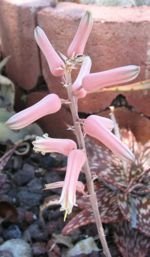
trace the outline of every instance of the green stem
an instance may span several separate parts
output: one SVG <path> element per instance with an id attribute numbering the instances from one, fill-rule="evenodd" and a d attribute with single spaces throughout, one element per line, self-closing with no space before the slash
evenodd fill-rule
<path id="1" fill-rule="evenodd" d="M 100 240 L 103 248 L 103 251 L 106 257 L 111 257 L 111 256 L 107 243 L 105 236 L 104 230 L 102 224 L 101 218 L 99 212 L 97 197 L 94 188 L 94 184 L 92 178 L 90 169 L 88 161 L 88 157 L 87 160 L 84 166 L 84 168 L 86 179 L 88 191 L 90 196 L 90 200 L 94 215 L 97 228 L 99 237 Z M 84 138 L 82 131 L 81 125 L 79 121 L 78 111 L 77 98 L 73 96 L 72 91 L 72 84 L 71 73 L 70 71 L 66 71 L 65 77 L 65 81 L 67 86 L 68 99 L 70 102 L 70 108 L 72 116 L 75 133 L 77 140 L 79 148 L 84 150 L 84 151 L 86 155 L 87 156 L 85 143 Z"/>

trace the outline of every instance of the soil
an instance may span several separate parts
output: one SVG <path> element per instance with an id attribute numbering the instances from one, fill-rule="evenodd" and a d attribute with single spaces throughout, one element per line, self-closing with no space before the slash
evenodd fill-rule
<path id="1" fill-rule="evenodd" d="M 1 146 L 1 156 L 4 157 L 4 153 L 7 158 L 0 158 L 0 167 L 3 168 L 0 175 L 0 219 L 1 223 L 0 234 L 0 243 L 2 244 L 11 239 L 23 239 L 30 244 L 32 251 L 33 257 L 50 257 L 68 256 L 64 253 L 68 248 L 69 244 L 73 245 L 83 239 L 90 237 L 94 238 L 95 241 L 100 250 L 99 252 L 94 251 L 89 254 L 71 255 L 74 256 L 78 256 L 82 257 L 91 256 L 98 256 L 103 257 L 103 255 L 100 244 L 97 237 L 97 231 L 94 224 L 83 227 L 77 230 L 71 236 L 61 238 L 60 234 L 67 221 L 64 222 L 63 214 L 60 210 L 60 206 L 47 207 L 43 207 L 44 202 L 48 199 L 58 198 L 60 194 L 60 189 L 55 189 L 47 191 L 43 190 L 45 184 L 63 180 L 66 162 L 66 159 L 59 156 L 47 155 L 43 156 L 33 152 L 31 143 L 29 141 L 30 150 L 24 155 L 19 155 L 15 148 L 10 155 L 8 151 L 8 146 Z M 111 231 L 111 226 L 105 226 L 105 231 L 111 252 L 113 257 L 120 257 L 112 238 Z M 6 252 L 3 256 L 7 257 Z"/>

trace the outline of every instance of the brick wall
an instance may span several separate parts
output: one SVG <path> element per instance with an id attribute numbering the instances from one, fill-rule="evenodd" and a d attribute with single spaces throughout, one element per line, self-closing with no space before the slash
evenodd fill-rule
<path id="1" fill-rule="evenodd" d="M 46 92 L 36 92 L 36 86 L 40 77 L 43 76 L 46 82 L 50 92 L 57 92 L 59 96 L 64 97 L 65 93 L 60 83 L 59 79 L 54 78 L 50 73 L 46 61 L 36 45 L 33 35 L 33 31 L 36 25 L 41 26 L 46 32 L 51 42 L 55 48 L 65 54 L 71 40 L 77 28 L 81 16 L 86 9 L 90 10 L 94 19 L 94 24 L 93 29 L 88 41 L 85 53 L 91 56 L 93 63 L 92 72 L 109 69 L 120 66 L 131 64 L 140 65 L 141 69 L 141 73 L 137 80 L 150 79 L 150 75 L 148 55 L 148 50 L 150 46 L 150 7 L 137 7 L 133 8 L 111 7 L 100 7 L 89 5 L 85 5 L 70 3 L 60 3 L 55 7 L 51 7 L 52 3 L 50 0 L 33 0 L 29 1 L 25 0 L 1 0 L 0 9 L 0 32 L 2 44 L 2 48 L 3 56 L 11 55 L 11 59 L 7 67 L 7 74 L 14 82 L 17 88 L 23 88 L 27 93 L 27 106 L 35 102 L 43 96 Z M 95 112 L 99 112 L 108 107 L 118 94 L 117 92 L 104 92 L 89 95 L 80 101 L 79 106 L 79 111 L 87 113 Z M 41 120 L 44 129 L 56 136 L 64 136 L 69 135 L 66 129 L 66 123 L 70 123 L 70 115 L 68 109 L 64 109 L 52 117 Z M 150 110 L 149 106 L 150 94 L 148 90 L 127 93 L 123 93 L 129 104 L 134 107 L 137 112 L 141 112 L 145 115 L 150 116 Z M 20 98 L 15 101 L 19 103 Z M 67 121 L 64 121 L 66 116 Z"/>

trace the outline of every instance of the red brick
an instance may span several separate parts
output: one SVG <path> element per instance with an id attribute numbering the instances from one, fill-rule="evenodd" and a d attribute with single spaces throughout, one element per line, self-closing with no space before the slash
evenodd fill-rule
<path id="1" fill-rule="evenodd" d="M 2 58 L 2 48 L 1 37 L 0 40 L 0 61 Z"/>
<path id="2" fill-rule="evenodd" d="M 68 3 L 59 3 L 55 9 L 49 8 L 42 9 L 38 14 L 38 23 L 46 32 L 51 42 L 55 48 L 65 54 L 79 23 L 80 18 L 84 11 L 85 10 L 90 10 L 94 19 L 94 24 L 93 29 L 88 41 L 85 53 L 91 56 L 93 62 L 92 71 L 94 72 L 131 64 L 140 65 L 141 69 L 141 73 L 137 80 L 144 80 L 147 61 L 147 54 L 149 38 L 150 16 L 150 7 L 127 8 L 117 7 L 99 7 L 97 6 Z M 80 106 L 79 111 L 86 112 L 96 112 L 106 108 L 118 94 L 109 92 L 107 93 L 98 93 L 89 95 L 84 99 L 81 100 L 79 106 Z M 43 73 L 50 90 L 59 94 L 61 97 L 65 95 L 63 87 L 59 85 L 59 80 L 52 77 L 47 66 L 45 59 L 41 53 L 42 59 L 42 67 Z M 144 107 L 140 109 L 147 115 L 150 115 L 150 110 L 146 109 L 143 104 L 145 101 L 145 92 L 143 92 L 143 98 L 140 91 L 134 95 L 132 92 L 127 94 L 130 104 L 136 107 L 139 103 L 132 98 L 140 99 L 140 105 Z M 146 103 L 148 101 L 150 94 L 148 94 L 147 96 Z M 127 96 L 124 92 L 123 95 Z"/>
<path id="3" fill-rule="evenodd" d="M 7 72 L 9 77 L 18 85 L 28 90 L 32 88 L 36 85 L 38 78 L 41 73 L 40 71 L 39 54 L 35 41 L 33 37 L 33 31 L 35 27 L 36 23 L 36 12 L 41 8 L 50 5 L 50 0 L 33 0 L 29 1 L 19 0 L 0 0 L 0 27 L 2 43 L 2 47 L 3 55 L 6 56 L 10 55 L 11 58 L 7 66 Z"/>
<path id="4" fill-rule="evenodd" d="M 132 106 L 133 108 L 134 106 L 135 111 L 136 111 L 150 117 L 150 90 L 139 90 L 141 91 L 136 91 L 131 93 L 127 93 L 126 96 L 127 102 L 128 100 L 128 104 Z"/>
<path id="5" fill-rule="evenodd" d="M 115 116 L 120 128 L 123 128 L 130 129 L 133 133 L 137 140 L 138 141 L 142 143 L 146 143 L 150 138 L 150 133 L 149 135 L 150 127 L 150 121 L 148 118 L 144 117 L 140 114 L 136 112 L 128 110 L 127 108 L 123 107 L 119 108 L 116 108 L 114 114 L 115 112 Z M 109 111 L 108 111 L 100 113 L 102 116 L 109 117 Z"/>

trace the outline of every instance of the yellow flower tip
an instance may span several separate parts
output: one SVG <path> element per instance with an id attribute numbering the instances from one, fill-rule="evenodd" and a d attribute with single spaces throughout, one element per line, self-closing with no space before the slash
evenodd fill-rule
<path id="1" fill-rule="evenodd" d="M 64 214 L 64 223 L 66 221 L 67 217 L 68 214 L 69 216 L 69 213 L 67 209 Z"/>

